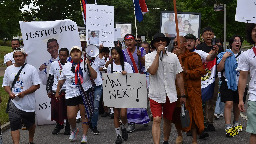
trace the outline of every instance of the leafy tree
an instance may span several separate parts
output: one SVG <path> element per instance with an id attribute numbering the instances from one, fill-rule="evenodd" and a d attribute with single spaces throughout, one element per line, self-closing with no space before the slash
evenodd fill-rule
<path id="1" fill-rule="evenodd" d="M 25 4 L 30 4 L 32 0 L 6 0 L 4 1 L 0 1 L 0 18 L 0 38 L 10 38 L 14 35 L 20 33 L 18 21 L 28 21 L 37 20 L 46 21 L 66 19 L 70 19 L 76 22 L 80 26 L 84 26 L 82 17 L 80 4 L 80 0 L 35 0 L 34 5 L 39 7 L 30 11 L 26 11 L 22 13 L 20 10 Z M 223 25 L 224 27 L 223 18 L 223 12 L 215 12 L 213 9 L 213 5 L 216 3 L 227 3 L 227 38 L 231 37 L 234 34 L 239 34 L 245 37 L 245 23 L 240 23 L 235 21 L 236 0 L 190 0 L 178 0 L 177 3 L 177 8 L 178 12 L 194 12 L 201 13 L 201 29 L 207 26 L 211 26 L 214 30 L 216 37 L 223 38 Z M 162 11 L 173 11 L 173 0 L 146 0 L 149 12 L 145 14 L 141 23 L 137 21 L 138 35 L 144 35 L 148 38 L 151 39 L 154 34 L 160 31 L 160 16 Z M 135 19 L 133 5 L 133 0 L 97 0 L 97 5 L 109 5 L 114 6 L 115 16 L 115 22 L 126 23 L 132 23 L 133 34 L 135 34 L 135 27 L 134 23 Z M 90 4 L 94 4 L 95 0 L 86 0 Z"/>

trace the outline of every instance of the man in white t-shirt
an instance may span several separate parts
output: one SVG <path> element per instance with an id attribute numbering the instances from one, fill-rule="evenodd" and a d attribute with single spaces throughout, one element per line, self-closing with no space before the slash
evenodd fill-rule
<path id="1" fill-rule="evenodd" d="M 247 119 L 248 117 L 246 131 L 251 134 L 250 137 L 250 144 L 255 144 L 256 142 L 256 91 L 256 47 L 255 49 L 256 41 L 256 24 L 250 23 L 251 24 L 247 24 L 247 41 L 254 45 L 254 47 L 250 49 L 249 49 L 241 54 L 239 59 L 238 64 L 237 70 L 241 72 L 240 73 L 238 84 L 239 102 L 238 106 L 241 112 L 245 111 L 243 97 L 244 97 L 244 93 L 246 86 L 248 75 L 249 73 L 250 75 L 249 90 L 248 92 L 249 96 L 248 100 Z"/>
<path id="2" fill-rule="evenodd" d="M 6 69 L 3 81 L 3 86 L 5 90 L 9 95 L 9 97 L 11 100 L 9 104 L 9 111 L 8 109 L 9 118 L 11 129 L 11 133 L 13 141 L 14 144 L 19 144 L 20 136 L 19 128 L 20 130 L 22 126 L 22 124 L 24 124 L 29 132 L 29 143 L 33 143 L 33 141 L 35 130 L 35 91 L 40 88 L 40 81 L 38 73 L 35 67 L 31 65 L 25 63 L 25 60 L 27 55 L 24 50 L 25 49 L 20 49 L 18 50 L 14 50 L 14 55 L 13 55 L 15 62 L 15 64 L 10 66 Z M 24 64 L 25 64 L 25 65 L 16 81 L 15 82 L 13 86 L 12 87 L 13 80 L 14 82 L 15 77 Z"/>
<path id="3" fill-rule="evenodd" d="M 4 56 L 4 64 L 7 66 L 9 66 L 15 63 L 13 56 L 13 52 L 11 52 L 9 53 Z M 11 43 L 12 50 L 16 50 L 15 49 L 20 47 L 20 43 L 19 39 L 13 39 L 12 38 Z"/>
<path id="4" fill-rule="evenodd" d="M 150 99 L 150 106 L 153 117 L 153 121 L 152 130 L 153 140 L 155 144 L 160 144 L 160 127 L 162 115 L 163 112 L 164 126 L 163 124 L 164 132 L 164 144 L 168 144 L 171 128 L 171 122 L 173 113 L 176 105 L 177 97 L 177 93 L 175 83 L 176 79 L 180 91 L 181 97 L 180 99 L 181 103 L 186 103 L 186 98 L 184 88 L 183 73 L 182 75 L 183 70 L 179 61 L 178 57 L 174 54 L 166 51 L 165 49 L 168 45 L 170 41 L 168 37 L 161 33 L 156 33 L 151 42 L 151 46 L 156 48 L 157 50 L 150 53 L 145 56 L 145 66 L 150 75 L 150 79 L 149 92 L 148 96 Z"/>

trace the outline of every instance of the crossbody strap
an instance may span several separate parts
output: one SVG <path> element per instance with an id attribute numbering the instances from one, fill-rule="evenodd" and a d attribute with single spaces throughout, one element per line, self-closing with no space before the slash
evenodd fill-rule
<path id="1" fill-rule="evenodd" d="M 11 88 L 13 88 L 14 85 L 18 79 L 21 72 L 24 67 L 25 67 L 26 63 L 25 63 L 18 72 L 14 79 L 14 82 L 13 80 Z"/>

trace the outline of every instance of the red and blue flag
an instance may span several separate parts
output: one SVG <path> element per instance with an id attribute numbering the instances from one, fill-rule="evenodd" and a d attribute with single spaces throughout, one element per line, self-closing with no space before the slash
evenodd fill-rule
<path id="1" fill-rule="evenodd" d="M 147 6 L 145 0 L 134 0 L 135 14 L 136 18 L 140 23 L 143 19 L 143 15 L 147 12 L 148 12 Z"/>

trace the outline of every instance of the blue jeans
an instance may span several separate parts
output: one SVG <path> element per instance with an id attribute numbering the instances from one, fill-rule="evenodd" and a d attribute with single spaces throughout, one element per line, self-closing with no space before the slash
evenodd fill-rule
<path id="1" fill-rule="evenodd" d="M 103 89 L 102 85 L 98 86 L 94 85 L 94 112 L 92 117 L 91 122 L 93 128 L 96 127 L 97 127 L 98 118 L 99 112 L 99 103 L 102 95 Z"/>
<path id="2" fill-rule="evenodd" d="M 215 113 L 216 114 L 223 114 L 224 112 L 224 108 L 225 104 L 222 102 L 221 101 L 220 93 L 219 92 L 218 97 L 216 102 Z"/>

